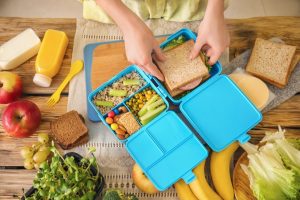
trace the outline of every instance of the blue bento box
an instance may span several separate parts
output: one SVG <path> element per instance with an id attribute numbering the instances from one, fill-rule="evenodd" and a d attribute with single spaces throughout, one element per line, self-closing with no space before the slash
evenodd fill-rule
<path id="1" fill-rule="evenodd" d="M 126 139 L 119 141 L 125 144 L 127 150 L 131 156 L 142 169 L 147 176 L 160 191 L 165 190 L 180 179 L 183 179 L 187 184 L 194 180 L 195 176 L 192 171 L 199 163 L 206 159 L 208 155 L 208 151 L 200 141 L 198 137 L 202 138 L 212 150 L 217 152 L 221 151 L 237 140 L 242 143 L 247 142 L 251 137 L 246 133 L 263 119 L 260 112 L 227 75 L 221 75 L 222 68 L 218 61 L 212 68 L 210 78 L 182 98 L 178 99 L 172 98 L 163 85 L 155 78 L 147 74 L 134 65 L 130 66 L 99 87 L 89 95 L 88 100 L 104 124 L 115 134 L 110 127 L 105 121 L 106 114 L 102 115 L 93 103 L 94 96 L 105 88 L 125 75 L 133 71 L 137 72 L 147 83 L 135 93 L 137 93 L 150 86 L 164 101 L 167 106 L 165 110 L 149 123 L 142 127 L 136 132 Z M 188 39 L 196 40 L 196 35 L 188 29 L 182 29 L 169 37 L 166 41 L 161 44 L 162 47 L 175 38 L 183 35 Z M 173 111 L 169 109 L 169 101 L 173 104 L 178 106 L 185 119 L 184 121 Z M 120 105 L 126 106 L 130 111 L 125 103 L 132 96 L 128 96 Z M 189 124 L 197 131 L 198 138 L 189 127 Z"/>

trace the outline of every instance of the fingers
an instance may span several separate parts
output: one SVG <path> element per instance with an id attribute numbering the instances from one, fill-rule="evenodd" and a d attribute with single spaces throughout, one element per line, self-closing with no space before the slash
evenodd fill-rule
<path id="1" fill-rule="evenodd" d="M 200 37 L 197 37 L 196 43 L 195 43 L 190 55 L 190 59 L 192 60 L 198 56 L 200 51 L 205 44 L 205 41 L 204 40 L 200 40 Z"/>
<path id="2" fill-rule="evenodd" d="M 142 65 L 138 65 L 139 69 L 140 68 L 145 72 L 149 74 L 151 74 L 150 71 L 143 66 Z"/>
<path id="3" fill-rule="evenodd" d="M 166 58 L 158 44 L 155 44 L 154 49 L 153 48 L 155 58 L 160 61 L 165 61 Z"/>
<path id="4" fill-rule="evenodd" d="M 212 48 L 209 48 L 206 52 L 206 56 L 209 57 L 211 57 L 213 53 L 213 52 Z"/>
<path id="5" fill-rule="evenodd" d="M 155 64 L 152 63 L 154 62 L 150 62 L 144 65 L 142 65 L 142 69 L 148 73 L 156 77 L 161 81 L 164 81 L 164 77 L 162 73 L 159 70 Z"/>
<path id="6" fill-rule="evenodd" d="M 213 65 L 215 64 L 221 55 L 221 51 L 217 50 L 212 50 L 214 51 L 211 51 L 209 58 L 208 64 Z"/>
<path id="7" fill-rule="evenodd" d="M 208 56 L 209 58 L 208 64 L 212 65 L 215 64 L 221 55 L 221 51 L 217 49 L 212 48 L 208 48 L 210 49 L 207 49 L 206 54 L 207 58 Z"/>

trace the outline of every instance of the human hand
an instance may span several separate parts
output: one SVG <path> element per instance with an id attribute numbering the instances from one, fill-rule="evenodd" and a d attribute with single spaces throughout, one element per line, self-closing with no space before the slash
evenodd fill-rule
<path id="1" fill-rule="evenodd" d="M 191 52 L 190 58 L 193 59 L 199 55 L 201 49 L 205 52 L 209 59 L 208 63 L 211 65 L 215 64 L 221 55 L 225 48 L 229 46 L 230 40 L 229 34 L 226 25 L 224 18 L 222 15 L 214 14 L 211 15 L 209 14 L 205 16 L 198 29 L 198 35 L 193 49 Z"/>
<path id="2" fill-rule="evenodd" d="M 157 60 L 164 61 L 165 58 L 160 48 L 158 43 L 154 37 L 150 29 L 143 23 L 139 23 L 131 27 L 130 27 L 123 33 L 125 44 L 126 55 L 129 62 L 138 66 L 143 70 L 148 73 L 158 78 L 159 80 L 164 81 L 164 77 L 152 60 L 153 55 Z"/>
<path id="3" fill-rule="evenodd" d="M 164 78 L 162 74 L 153 62 L 152 59 L 152 53 L 158 61 L 164 61 L 164 56 L 160 48 L 158 43 L 155 39 L 151 31 L 140 18 L 131 11 L 122 1 L 118 0 L 109 0 L 111 1 L 103 0 L 96 0 L 96 3 L 102 7 L 112 18 L 119 27 L 123 33 L 125 44 L 126 55 L 129 62 L 138 66 L 146 72 L 156 77 L 162 81 L 164 81 Z"/>

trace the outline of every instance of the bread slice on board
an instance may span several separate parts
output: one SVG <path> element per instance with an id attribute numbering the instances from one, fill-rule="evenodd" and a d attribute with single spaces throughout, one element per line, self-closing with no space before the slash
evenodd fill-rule
<path id="1" fill-rule="evenodd" d="M 205 64 L 199 56 L 192 60 L 189 59 L 190 53 L 192 49 L 194 44 L 194 40 L 189 40 L 184 43 L 172 49 L 165 51 L 166 60 L 163 62 L 156 60 L 155 61 L 163 74 L 165 78 L 165 83 L 167 87 L 171 91 L 175 90 L 191 82 L 201 78 L 208 75 L 208 70 Z"/>
<path id="2" fill-rule="evenodd" d="M 296 46 L 287 45 L 283 44 L 276 43 L 266 40 L 259 38 L 257 38 L 248 63 L 246 67 L 246 71 L 280 88 L 284 88 L 288 82 L 290 74 L 292 73 L 294 67 L 292 64 L 293 58 L 295 54 L 296 50 Z"/>
<path id="3" fill-rule="evenodd" d="M 64 149 L 69 149 L 82 144 L 86 143 L 88 140 L 88 130 L 84 123 L 83 119 L 78 112 L 74 111 L 71 111 L 61 116 L 50 124 L 51 129 L 51 133 L 50 134 L 57 143 Z"/>

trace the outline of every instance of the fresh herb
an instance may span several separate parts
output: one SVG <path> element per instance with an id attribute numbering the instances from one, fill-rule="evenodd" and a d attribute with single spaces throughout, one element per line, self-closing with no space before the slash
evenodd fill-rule
<path id="1" fill-rule="evenodd" d="M 121 190 L 117 189 L 108 189 L 105 193 L 103 197 L 103 200 L 138 200 L 138 199 L 135 195 L 131 194 L 125 195 L 127 194 L 124 194 Z"/>
<path id="2" fill-rule="evenodd" d="M 82 158 L 78 164 L 75 160 L 74 157 L 70 156 L 65 158 L 62 157 L 52 142 L 51 151 L 53 154 L 53 156 L 50 163 L 44 162 L 40 165 L 40 169 L 37 174 L 33 182 L 33 186 L 38 190 L 29 197 L 25 197 L 25 200 L 34 200 L 41 199 L 48 200 L 52 199 L 59 200 L 71 200 L 75 199 L 82 200 L 93 200 L 96 194 L 96 186 L 100 184 L 103 180 L 99 179 L 99 168 L 97 164 L 96 160 L 92 153 L 95 152 L 95 148 L 90 148 L 88 153 L 92 156 Z M 97 173 L 98 174 L 94 175 L 91 170 L 91 165 L 97 169 Z"/>
<path id="3" fill-rule="evenodd" d="M 208 72 L 210 72 L 212 68 L 212 66 L 208 63 L 209 59 L 209 58 L 204 51 L 201 51 L 200 54 L 200 56 L 202 60 L 206 66 L 208 70 Z"/>
<path id="4" fill-rule="evenodd" d="M 265 138 L 261 141 L 267 143 L 259 148 L 255 145 L 243 144 L 242 147 L 247 151 L 249 162 L 248 166 L 242 164 L 241 167 L 248 176 L 250 181 L 250 186 L 255 196 L 259 200 L 271 200 L 284 199 L 295 200 L 300 199 L 300 150 L 294 147 L 284 136 L 285 131 L 279 126 L 279 130 L 277 132 L 270 134 L 267 133 Z"/>

